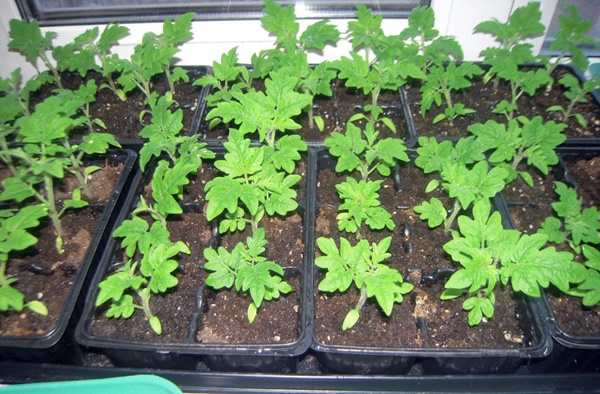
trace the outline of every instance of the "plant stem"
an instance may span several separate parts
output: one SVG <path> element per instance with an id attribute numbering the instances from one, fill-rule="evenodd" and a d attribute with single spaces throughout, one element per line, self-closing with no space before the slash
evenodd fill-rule
<path id="1" fill-rule="evenodd" d="M 56 208 L 56 204 L 54 192 L 53 181 L 52 176 L 48 175 L 44 175 L 44 182 L 47 195 L 47 199 L 45 203 L 48 209 L 48 214 L 50 217 L 54 227 L 57 233 L 56 245 L 58 252 L 62 254 L 64 252 L 63 245 L 63 232 L 61 223 L 60 219 L 60 215 Z"/>
<path id="2" fill-rule="evenodd" d="M 460 210 L 460 202 L 456 199 L 455 199 L 453 208 L 452 209 L 450 216 L 445 220 L 444 231 L 447 235 L 450 231 L 453 223 Z"/>

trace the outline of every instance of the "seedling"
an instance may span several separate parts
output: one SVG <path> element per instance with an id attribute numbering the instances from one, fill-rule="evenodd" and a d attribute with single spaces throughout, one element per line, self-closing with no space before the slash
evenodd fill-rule
<path id="1" fill-rule="evenodd" d="M 40 225 L 40 219 L 47 216 L 46 207 L 43 205 L 33 205 L 24 207 L 16 212 L 11 210 L 0 210 L 0 313 L 6 313 L 10 311 L 21 312 L 25 307 L 36 313 L 46 316 L 48 313 L 47 307 L 40 301 L 36 300 L 25 302 L 25 295 L 13 286 L 19 280 L 15 277 L 7 274 L 7 268 L 10 255 L 12 252 L 24 250 L 36 244 L 38 240 L 34 235 L 30 233 L 30 229 L 34 229 Z"/>
<path id="2" fill-rule="evenodd" d="M 296 90 L 311 96 L 311 103 L 306 107 L 309 117 L 309 127 L 313 128 L 315 123 L 322 132 L 325 125 L 323 119 L 313 115 L 312 102 L 317 95 L 331 97 L 332 93 L 330 86 L 331 82 L 336 75 L 335 71 L 329 68 L 328 62 L 322 62 L 314 68 L 308 64 L 308 53 L 316 53 L 321 54 L 327 45 L 336 45 L 339 39 L 340 34 L 336 27 L 327 20 L 320 20 L 310 25 L 300 34 L 299 27 L 293 6 L 284 7 L 271 0 L 266 0 L 264 10 L 266 16 L 260 20 L 264 28 L 272 35 L 276 37 L 274 48 L 262 51 L 258 55 L 253 57 L 253 68 L 252 72 L 254 76 L 263 78 L 274 70 L 284 71 L 290 75 L 298 76 L 299 78 Z"/>
<path id="3" fill-rule="evenodd" d="M 207 114 L 207 120 L 219 117 L 226 123 L 233 121 L 240 126 L 239 131 L 244 135 L 258 132 L 260 142 L 274 149 L 277 145 L 286 145 L 291 140 L 285 136 L 278 139 L 277 132 L 284 133 L 289 130 L 295 130 L 301 127 L 293 118 L 301 113 L 304 108 L 309 105 L 312 99 L 310 95 L 299 93 L 294 90 L 298 83 L 298 78 L 279 71 L 273 71 L 265 82 L 266 91 L 231 92 L 235 100 L 221 102 Z M 306 149 L 306 144 L 300 140 L 296 140 L 298 146 L 290 149 L 302 151 Z"/>
<path id="4" fill-rule="evenodd" d="M 433 138 L 420 137 L 419 141 L 420 147 L 416 150 L 419 155 L 415 161 L 416 166 L 423 169 L 425 173 L 439 172 L 442 180 L 432 179 L 426 188 L 426 192 L 431 192 L 441 185 L 446 191 L 453 202 L 453 206 L 449 209 L 445 207 L 441 200 L 435 197 L 414 208 L 415 212 L 419 213 L 422 220 L 428 220 L 428 227 L 435 228 L 443 223 L 445 233 L 450 233 L 454 221 L 461 210 L 466 210 L 479 200 L 488 200 L 493 197 L 504 188 L 506 178 L 508 173 L 505 169 L 498 167 L 489 169 L 487 162 L 482 160 L 482 146 L 473 138 L 462 139 L 454 146 L 449 140 L 439 143 Z"/>
<path id="5" fill-rule="evenodd" d="M 168 92 L 152 106 L 152 122 L 142 130 L 142 136 L 149 139 L 140 152 L 140 164 L 143 171 L 153 155 L 160 158 L 154 171 L 151 185 L 153 203 L 147 202 L 141 195 L 138 205 L 131 214 L 132 218 L 124 221 L 113 233 L 113 237 L 122 237 L 121 246 L 129 260 L 115 273 L 110 275 L 99 284 L 100 290 L 96 302 L 97 307 L 109 301 L 111 306 L 107 311 L 107 317 L 128 318 L 138 309 L 143 310 L 153 331 L 159 335 L 163 332 L 160 320 L 151 310 L 150 301 L 152 294 L 161 294 L 176 286 L 178 281 L 174 273 L 179 265 L 174 258 L 180 253 L 190 254 L 189 248 L 181 241 L 173 242 L 167 226 L 169 216 L 184 213 L 177 199 L 183 198 L 183 189 L 189 182 L 188 176 L 196 173 L 204 160 L 213 158 L 214 154 L 206 148 L 206 144 L 197 142 L 197 137 L 179 137 L 178 133 L 183 128 L 181 109 L 173 113 L 168 109 L 172 104 L 171 96 Z M 129 291 L 137 295 L 141 303 L 137 305 Z M 169 159 L 161 158 L 164 152 Z"/>
<path id="6" fill-rule="evenodd" d="M 161 34 L 150 32 L 145 33 L 142 39 L 142 43 L 136 46 L 130 60 L 122 59 L 115 64 L 115 68 L 121 70 L 121 74 L 117 81 L 122 85 L 124 93 L 126 93 L 138 87 L 144 94 L 147 102 L 152 99 L 151 78 L 163 72 L 167 78 L 170 93 L 175 93 L 175 82 L 181 80 L 188 82 L 189 78 L 185 69 L 178 67 L 171 69 L 175 56 L 180 51 L 179 46 L 192 37 L 191 24 L 195 14 L 187 12 L 174 20 L 166 19 L 163 24 L 163 30 Z"/>
<path id="7" fill-rule="evenodd" d="M 70 145 L 68 133 L 74 128 L 85 123 L 85 119 L 74 117 L 81 103 L 76 100 L 66 100 L 60 96 L 52 96 L 36 106 L 31 116 L 22 117 L 16 120 L 17 140 L 23 143 L 3 151 L 2 158 L 12 157 L 13 165 L 8 167 L 14 171 L 13 176 L 3 181 L 4 190 L 0 195 L 0 201 L 15 200 L 20 203 L 32 196 L 46 207 L 57 234 L 56 245 L 59 252 L 63 252 L 63 234 L 60 218 L 67 209 L 84 207 L 88 203 L 80 198 L 82 189 L 86 195 L 90 194 L 87 185 L 87 177 L 100 168 L 96 166 L 82 167 L 82 160 L 85 155 L 106 152 L 110 145 L 120 146 L 112 134 L 100 133 L 91 133 L 84 137 L 80 145 Z M 74 189 L 71 199 L 62 200 L 62 209 L 55 199 L 54 189 L 56 180 L 64 178 L 67 172 L 72 174 L 78 179 L 80 187 Z"/>
<path id="8" fill-rule="evenodd" d="M 579 283 L 585 278 L 584 266 L 573 261 L 573 255 L 568 252 L 556 251 L 554 247 L 545 247 L 548 237 L 542 234 L 522 235 L 516 230 L 503 229 L 501 215 L 496 211 L 492 213 L 488 200 L 479 200 L 473 204 L 473 218 L 464 215 L 457 218 L 458 230 L 453 233 L 453 239 L 444 245 L 444 250 L 462 267 L 451 276 L 445 285 L 446 290 L 441 295 L 442 300 L 453 299 L 464 295 L 468 296 L 462 307 L 468 312 L 468 322 L 470 326 L 477 325 L 485 318 L 493 318 L 495 300 L 494 291 L 499 281 L 505 285 L 510 283 L 514 291 L 521 292 L 533 297 L 538 297 L 542 294 L 540 288 L 547 288 L 551 283 L 562 291 L 567 292 L 571 283 Z"/>
<path id="9" fill-rule="evenodd" d="M 205 99 L 209 107 L 215 107 L 220 101 L 229 101 L 233 100 L 232 92 L 244 92 L 251 89 L 252 80 L 246 66 L 238 65 L 237 47 L 233 47 L 229 52 L 221 54 L 221 62 L 213 61 L 213 74 L 208 74 L 204 75 L 193 83 L 194 86 L 210 86 L 214 89 Z M 215 126 L 212 121 L 209 127 L 212 128 Z M 219 120 L 217 117 L 212 120 Z"/>
<path id="10" fill-rule="evenodd" d="M 434 102 L 439 108 L 444 100 L 446 108 L 443 112 L 434 118 L 433 123 L 437 123 L 444 119 L 448 119 L 451 125 L 456 117 L 465 115 L 476 112 L 475 110 L 467 108 L 461 103 L 453 103 L 452 96 L 452 91 L 468 88 L 472 85 L 471 80 L 475 75 L 481 75 L 484 71 L 478 66 L 469 62 L 464 62 L 457 66 L 455 62 L 451 61 L 447 66 L 439 65 L 434 65 L 430 67 L 425 84 L 421 87 L 422 99 L 420 103 L 423 118 Z"/>
<path id="11" fill-rule="evenodd" d="M 403 277 L 398 271 L 387 266 L 386 261 L 391 255 L 388 251 L 392 240 L 391 236 L 385 238 L 378 243 L 373 242 L 370 246 L 368 241 L 363 239 L 353 246 L 345 238 L 340 238 L 340 245 L 339 250 L 334 240 L 321 237 L 317 239 L 317 245 L 323 254 L 316 258 L 315 262 L 317 266 L 327 271 L 325 276 L 318 286 L 319 291 L 330 292 L 346 292 L 353 283 L 361 294 L 355 308 L 349 311 L 342 324 L 342 329 L 346 330 L 354 326 L 360 318 L 360 311 L 368 298 L 374 297 L 380 307 L 387 316 L 391 315 L 394 304 L 403 302 L 403 295 L 412 291 L 414 285 L 403 281 Z"/>
<path id="12" fill-rule="evenodd" d="M 230 288 L 235 284 L 236 291 L 242 291 L 250 294 L 252 301 L 249 305 L 247 312 L 248 322 L 253 323 L 263 300 L 269 301 L 278 299 L 280 295 L 290 293 L 293 288 L 281 278 L 284 274 L 282 267 L 276 263 L 268 260 L 262 256 L 268 243 L 265 237 L 264 228 L 258 228 L 246 241 L 246 245 L 242 242 L 237 243 L 231 253 L 221 246 L 217 251 L 209 248 L 204 250 L 204 255 L 206 259 L 205 270 L 212 271 L 206 280 L 206 284 L 215 289 Z"/>
<path id="13" fill-rule="evenodd" d="M 272 215 L 285 215 L 297 209 L 298 205 L 295 199 L 297 194 L 293 188 L 300 179 L 300 175 L 290 174 L 276 170 L 275 165 L 265 153 L 265 147 L 251 147 L 249 139 L 244 139 L 242 133 L 235 129 L 230 129 L 229 140 L 223 144 L 227 151 L 223 160 L 217 160 L 214 165 L 225 174 L 210 181 L 206 184 L 206 198 L 208 202 L 206 210 L 207 219 L 212 220 L 224 213 L 224 217 L 220 223 L 220 232 L 244 230 L 247 224 L 251 225 L 253 232 L 258 230 L 260 222 L 265 214 Z"/>
<path id="14" fill-rule="evenodd" d="M 111 54 L 111 49 L 124 37 L 129 34 L 129 28 L 116 24 L 108 24 L 100 34 L 98 27 L 91 28 L 75 38 L 74 41 L 62 47 L 57 47 L 54 52 L 58 60 L 58 67 L 63 70 L 77 71 L 80 75 L 84 76 L 90 71 L 95 71 L 100 72 L 107 82 L 99 88 L 109 87 L 122 101 L 127 100 L 124 92 L 117 87 L 113 78 L 113 74 L 121 71 L 121 62 L 117 54 Z M 100 64 L 96 64 L 96 58 L 100 59 Z"/>
<path id="15" fill-rule="evenodd" d="M 8 44 L 9 48 L 19 51 L 30 62 L 37 68 L 37 63 L 38 59 L 42 61 L 45 67 L 50 70 L 59 88 L 63 88 L 62 82 L 60 76 L 59 71 L 50 60 L 48 53 L 54 49 L 53 42 L 57 35 L 57 33 L 48 31 L 43 35 L 38 22 L 34 20 L 30 22 L 23 20 L 12 19 L 9 23 L 10 27 L 9 35 L 12 39 Z"/>
<path id="16" fill-rule="evenodd" d="M 85 84 L 81 84 L 78 90 L 58 89 L 56 94 L 62 95 L 65 100 L 70 100 L 80 103 L 80 110 L 83 114 L 83 119 L 90 133 L 94 133 L 94 125 L 101 127 L 102 129 L 106 129 L 106 126 L 102 120 L 98 118 L 91 118 L 90 104 L 96 101 L 96 94 L 98 89 L 95 80 L 91 79 Z"/>
<path id="17" fill-rule="evenodd" d="M 425 6 L 420 6 L 412 10 L 408 18 L 408 26 L 399 34 L 399 38 L 410 45 L 417 48 L 418 55 L 423 57 L 423 62 L 422 70 L 423 74 L 428 74 L 428 71 L 432 65 L 441 65 L 453 61 L 459 61 L 463 59 L 463 52 L 459 43 L 453 37 L 445 36 L 440 36 L 438 30 L 434 28 L 435 24 L 435 17 L 433 8 Z"/>
<path id="18" fill-rule="evenodd" d="M 559 198 L 552 206 L 558 218 L 550 216 L 542 223 L 538 232 L 547 235 L 549 241 L 558 244 L 565 242 L 577 253 L 581 253 L 581 248 L 582 244 L 600 244 L 600 213 L 595 206 L 583 209 L 582 202 L 575 189 L 569 187 L 565 184 L 561 182 L 555 182 L 556 188 L 555 190 Z"/>
<path id="19" fill-rule="evenodd" d="M 558 5 L 564 7 L 564 11 L 558 17 L 560 27 L 555 33 L 554 38 L 549 47 L 549 51 L 560 51 L 554 61 L 548 62 L 547 69 L 550 76 L 557 66 L 563 63 L 568 55 L 571 63 L 581 71 L 588 70 L 589 61 L 582 47 L 589 46 L 599 47 L 599 43 L 588 35 L 593 25 L 591 21 L 582 19 L 577 7 L 571 4 L 562 3 Z"/>
<path id="20" fill-rule="evenodd" d="M 425 75 L 414 61 L 414 56 L 404 56 L 398 37 L 387 37 L 381 28 L 381 16 L 375 18 L 369 9 L 362 5 L 358 5 L 356 15 L 358 20 L 349 22 L 349 28 L 348 35 L 351 39 L 353 50 L 349 53 L 350 57 L 344 56 L 340 59 L 332 62 L 332 66 L 339 71 L 338 77 L 345 81 L 346 86 L 362 90 L 365 95 L 371 95 L 371 102 L 363 107 L 364 113 L 355 114 L 349 121 L 365 119 L 372 123 L 381 121 L 391 130 L 395 133 L 397 128 L 388 117 L 380 118 L 383 110 L 378 104 L 379 96 L 382 90 L 396 90 L 406 83 L 408 78 L 425 79 Z M 358 51 L 362 49 L 366 55 L 361 56 Z M 369 60 L 372 52 L 375 56 L 373 60 Z M 414 50 L 409 49 L 413 55 Z"/>
<path id="21" fill-rule="evenodd" d="M 128 318 L 132 316 L 136 309 L 142 309 L 153 331 L 157 334 L 162 334 L 162 327 L 159 317 L 154 315 L 150 307 L 150 301 L 152 294 L 159 294 L 163 293 L 179 284 L 174 272 L 178 267 L 178 263 L 174 258 L 180 253 L 190 254 L 189 248 L 182 241 L 172 242 L 167 227 L 167 215 L 176 211 L 171 204 L 164 204 L 160 199 L 153 205 L 149 205 L 142 197 L 137 207 L 132 214 L 132 219 L 125 220 L 113 233 L 113 237 L 123 237 L 122 245 L 129 259 L 122 267 L 102 281 L 99 285 L 100 290 L 96 300 L 96 306 L 100 306 L 106 302 L 110 302 L 110 307 L 106 312 L 107 318 Z M 157 167 L 152 186 L 160 185 L 163 178 L 157 174 L 166 170 L 165 162 Z M 155 220 L 150 227 L 148 220 L 141 218 L 143 214 L 148 214 Z M 136 304 L 132 295 L 131 291 L 140 298 L 141 304 Z M 134 261 L 137 252 L 142 255 L 141 261 Z M 166 195 L 153 192 L 154 198 Z"/>
<path id="22" fill-rule="evenodd" d="M 530 187 L 534 187 L 533 179 L 529 171 L 518 171 L 519 166 L 525 159 L 528 165 L 535 167 L 544 175 L 548 174 L 549 167 L 558 163 L 558 157 L 555 149 L 567 139 L 563 132 L 566 125 L 552 121 L 543 124 L 542 116 L 537 116 L 530 120 L 520 116 L 518 121 L 514 120 L 508 121 L 508 127 L 489 119 L 485 124 L 478 123 L 469 126 L 468 130 L 477 137 L 477 141 L 483 146 L 485 151 L 492 151 L 488 161 L 494 166 L 499 166 L 507 170 L 508 174 L 505 183 L 510 183 L 520 175 Z M 520 126 L 519 122 L 525 123 Z"/>
<path id="23" fill-rule="evenodd" d="M 560 112 L 565 120 L 572 116 L 574 116 L 578 123 L 585 128 L 587 127 L 587 122 L 581 114 L 572 112 L 577 103 L 587 103 L 588 101 L 587 96 L 600 86 L 600 78 L 594 77 L 586 80 L 582 85 L 578 78 L 571 74 L 565 74 L 558 82 L 567 89 L 564 94 L 569 101 L 569 104 L 566 109 L 560 105 L 550 106 L 546 111 L 553 112 Z"/>
<path id="24" fill-rule="evenodd" d="M 531 2 L 514 10 L 506 24 L 494 19 L 480 23 L 475 28 L 475 32 L 488 33 L 495 37 L 500 44 L 498 48 L 486 48 L 481 54 L 484 58 L 484 64 L 491 66 L 484 78 L 485 84 L 494 77 L 494 87 L 498 87 L 500 80 L 508 81 L 511 92 L 511 100 L 501 100 L 494 110 L 495 113 L 504 114 L 509 122 L 517 110 L 517 100 L 525 93 L 532 96 L 537 89 L 552 82 L 550 76 L 545 68 L 540 68 L 533 70 L 521 70 L 522 66 L 528 63 L 533 63 L 537 60 L 532 51 L 533 46 L 525 41 L 540 36 L 545 32 L 545 27 L 541 22 L 541 13 L 538 2 Z"/>

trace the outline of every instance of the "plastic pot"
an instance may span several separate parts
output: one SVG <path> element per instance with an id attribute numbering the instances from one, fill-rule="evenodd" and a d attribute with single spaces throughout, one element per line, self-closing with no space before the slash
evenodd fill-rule
<path id="1" fill-rule="evenodd" d="M 76 322 L 80 314 L 83 303 L 79 296 L 82 290 L 86 288 L 89 283 L 88 271 L 97 264 L 108 240 L 107 230 L 111 228 L 116 214 L 123 206 L 123 197 L 128 190 L 130 181 L 130 174 L 137 158 L 135 152 L 128 150 L 112 150 L 107 154 L 89 160 L 88 164 L 102 165 L 107 162 L 113 164 L 123 164 L 123 170 L 116 183 L 111 196 L 104 205 L 92 207 L 101 215 L 97 226 L 93 230 L 90 244 L 72 280 L 73 283 L 57 322 L 52 330 L 42 335 L 20 336 L 6 336 L 0 337 L 0 360 L 8 360 L 27 361 L 43 363 L 60 363 L 77 364 L 82 362 L 82 352 L 73 337 Z"/>
<path id="2" fill-rule="evenodd" d="M 286 269 L 286 275 L 299 276 L 302 289 L 298 289 L 299 299 L 299 322 L 297 339 L 288 343 L 233 344 L 200 342 L 197 338 L 197 331 L 202 328 L 202 317 L 206 310 L 207 299 L 213 291 L 205 288 L 203 281 L 198 280 L 195 306 L 182 340 L 170 342 L 162 340 L 154 334 L 150 333 L 147 339 L 137 341 L 94 334 L 91 327 L 95 319 L 107 319 L 94 305 L 100 283 L 115 264 L 121 264 L 122 260 L 119 256 L 120 241 L 112 238 L 107 245 L 107 250 L 96 272 L 87 295 L 83 317 L 76 328 L 76 338 L 81 345 L 108 356 L 114 365 L 121 367 L 183 369 L 191 370 L 208 368 L 212 370 L 242 372 L 293 372 L 300 357 L 307 351 L 309 337 L 307 331 L 308 320 L 304 304 L 306 297 L 304 288 L 305 284 L 304 264 L 300 267 Z M 126 219 L 138 202 L 139 194 L 146 184 L 145 176 L 140 172 L 136 176 L 131 193 L 127 196 L 126 205 L 115 223 L 115 227 Z M 215 223 L 212 228 L 212 238 L 204 247 L 215 247 L 219 245 L 218 231 Z M 203 212 L 202 203 L 185 205 L 182 217 L 186 214 L 185 210 L 191 209 L 197 212 Z M 218 159 L 223 153 L 221 147 L 211 147 L 217 154 Z M 169 318 L 164 310 L 159 313 L 162 322 Z M 304 216 L 306 211 L 301 208 L 300 211 Z M 126 320 L 119 324 L 127 324 Z"/>

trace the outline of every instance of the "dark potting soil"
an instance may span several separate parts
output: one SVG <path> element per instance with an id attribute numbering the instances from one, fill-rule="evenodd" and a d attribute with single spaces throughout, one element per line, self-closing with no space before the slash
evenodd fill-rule
<path id="1" fill-rule="evenodd" d="M 25 301 L 40 300 L 45 304 L 49 312 L 47 316 L 42 316 L 25 309 L 20 313 L 13 312 L 0 314 L 0 336 L 41 336 L 47 334 L 56 327 L 65 303 L 84 257 L 102 215 L 102 207 L 98 205 L 104 203 L 112 193 L 117 179 L 122 171 L 122 165 L 105 167 L 101 170 L 92 174 L 89 183 L 92 195 L 88 200 L 91 206 L 81 209 L 68 209 L 61 218 L 64 234 L 64 252 L 60 255 L 55 247 L 56 233 L 48 217 L 44 219 L 41 226 L 31 232 L 40 240 L 35 245 L 25 250 L 11 254 L 6 274 L 14 276 L 18 279 L 14 287 L 25 295 Z M 68 178 L 57 185 L 57 198 L 61 199 L 71 195 L 72 180 Z"/>
<path id="2" fill-rule="evenodd" d="M 531 188 L 518 179 L 503 192 L 508 202 L 518 202 L 514 204 L 509 204 L 510 212 L 517 228 L 524 233 L 532 234 L 536 232 L 547 216 L 556 216 L 551 204 L 557 201 L 554 182 L 556 178 L 552 170 L 546 178 L 540 175 L 535 177 L 535 187 Z M 551 287 L 547 292 L 549 302 L 557 320 L 557 324 L 565 333 L 576 336 L 600 336 L 600 307 L 588 308 L 583 306 L 580 298 L 568 296 Z M 599 157 L 587 159 L 565 160 L 571 178 L 579 185 L 578 192 L 582 199 L 584 208 L 591 206 L 600 207 L 600 201 L 598 191 Z M 575 254 L 576 261 L 583 262 L 581 256 Z M 567 246 L 560 249 L 574 253 Z"/>
<path id="3" fill-rule="evenodd" d="M 505 116 L 491 112 L 499 102 L 505 99 L 510 101 L 510 87 L 504 83 L 500 83 L 496 91 L 492 82 L 483 84 L 483 76 L 473 77 L 473 85 L 465 89 L 452 92 L 453 103 L 463 103 L 466 108 L 474 109 L 476 113 L 458 117 L 452 121 L 445 119 L 433 125 L 433 119 L 445 110 L 445 102 L 440 108 L 434 104 L 424 117 L 421 114 L 420 102 L 422 98 L 419 85 L 406 85 L 408 101 L 416 128 L 417 136 L 454 137 L 462 137 L 470 135 L 467 128 L 474 123 L 484 123 L 488 120 L 494 120 L 499 123 L 506 123 Z M 567 138 L 600 138 L 600 104 L 595 101 L 591 94 L 587 96 L 588 103 L 577 103 L 573 111 L 582 114 L 587 122 L 587 128 L 581 127 L 574 117 L 570 117 L 565 120 L 560 112 L 547 112 L 548 107 L 560 104 L 564 109 L 568 107 L 568 101 L 564 96 L 565 88 L 557 82 L 568 71 L 562 67 L 553 73 L 555 82 L 550 92 L 541 87 L 532 97 L 524 93 L 517 102 L 519 112 L 515 116 L 524 115 L 531 119 L 538 115 L 544 117 L 544 122 L 552 121 L 568 124 L 564 131 Z"/>
<path id="4" fill-rule="evenodd" d="M 393 236 L 388 265 L 398 270 L 404 278 L 416 287 L 408 294 L 400 305 L 396 304 L 391 315 L 387 318 L 374 301 L 370 300 L 362 307 L 360 320 L 354 327 L 346 331 L 341 330 L 343 320 L 350 309 L 354 308 L 359 297 L 359 290 L 352 288 L 344 294 L 318 292 L 318 284 L 325 274 L 319 271 L 315 279 L 315 331 L 318 340 L 329 345 L 351 345 L 389 347 L 482 348 L 512 348 L 530 345 L 527 328 L 520 327 L 518 304 L 508 289 L 498 288 L 495 314 L 493 318 L 483 322 L 478 327 L 468 327 L 467 314 L 462 308 L 463 298 L 444 302 L 439 299 L 447 275 L 434 276 L 437 269 L 453 269 L 452 263 L 441 247 L 452 238 L 441 229 L 429 229 L 414 211 L 413 207 L 434 196 L 446 200 L 439 190 L 426 195 L 424 190 L 432 176 L 422 176 L 422 171 L 409 165 L 403 165 L 401 171 L 404 180 L 402 191 L 396 191 L 395 187 L 388 179 L 382 184 L 381 202 L 392 215 L 395 225 L 394 231 L 369 232 L 365 229 L 360 230 L 371 243 L 389 235 Z M 333 237 L 338 245 L 340 236 L 335 219 L 339 202 L 334 185 L 344 180 L 328 168 L 319 173 L 318 194 L 319 209 L 316 226 L 316 237 Z M 353 245 L 357 238 L 351 234 L 343 234 Z M 419 323 L 424 320 L 426 327 Z"/>
<path id="5" fill-rule="evenodd" d="M 111 133 L 119 140 L 136 140 L 143 141 L 138 135 L 145 125 L 140 122 L 140 113 L 150 108 L 144 104 L 145 97 L 139 88 L 127 93 L 127 100 L 123 101 L 116 96 L 109 88 L 98 90 L 96 97 L 96 101 L 90 104 L 90 111 L 92 119 L 100 119 L 106 124 L 106 130 L 96 125 L 94 131 Z M 196 131 L 191 129 L 194 116 L 201 92 L 201 86 L 192 86 L 193 82 L 204 74 L 197 70 L 187 70 L 190 78 L 190 83 L 180 82 L 175 84 L 175 92 L 173 99 L 177 104 L 171 111 L 181 108 L 183 112 L 183 126 L 182 135 L 187 135 Z M 97 87 L 104 84 L 105 80 L 100 73 L 90 72 L 83 78 L 77 73 L 62 73 L 63 88 L 77 90 L 81 84 L 86 84 L 88 80 L 95 79 Z M 41 90 L 33 94 L 30 100 L 31 108 L 53 93 L 57 88 L 56 84 L 42 86 Z M 151 90 L 163 95 L 168 89 L 168 84 L 165 76 L 161 74 L 153 78 Z M 75 130 L 70 137 L 74 139 L 79 139 L 87 133 L 87 129 Z M 151 115 L 147 115 L 142 118 L 145 123 L 150 123 Z"/>

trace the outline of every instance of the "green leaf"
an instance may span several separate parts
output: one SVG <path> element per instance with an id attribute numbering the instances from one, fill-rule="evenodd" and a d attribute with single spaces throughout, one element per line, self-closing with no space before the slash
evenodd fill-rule
<path id="1" fill-rule="evenodd" d="M 346 316 L 343 322 L 342 326 L 342 330 L 346 330 L 353 327 L 358 321 L 360 317 L 360 311 L 357 309 L 351 309 Z"/>
<path id="2" fill-rule="evenodd" d="M 153 316 L 149 318 L 149 323 L 152 329 L 156 334 L 161 335 L 162 333 L 162 326 L 160 321 L 158 317 L 157 316 Z"/>
<path id="3" fill-rule="evenodd" d="M 445 208 L 440 200 L 434 197 L 429 202 L 425 201 L 420 205 L 414 207 L 414 211 L 420 214 L 420 220 L 427 220 L 429 228 L 433 228 L 442 224 L 447 217 L 447 213 Z"/>
<path id="4" fill-rule="evenodd" d="M 46 305 L 39 301 L 35 300 L 28 302 L 25 306 L 32 311 L 43 316 L 47 316 L 48 314 L 48 310 L 46 306 Z"/>

